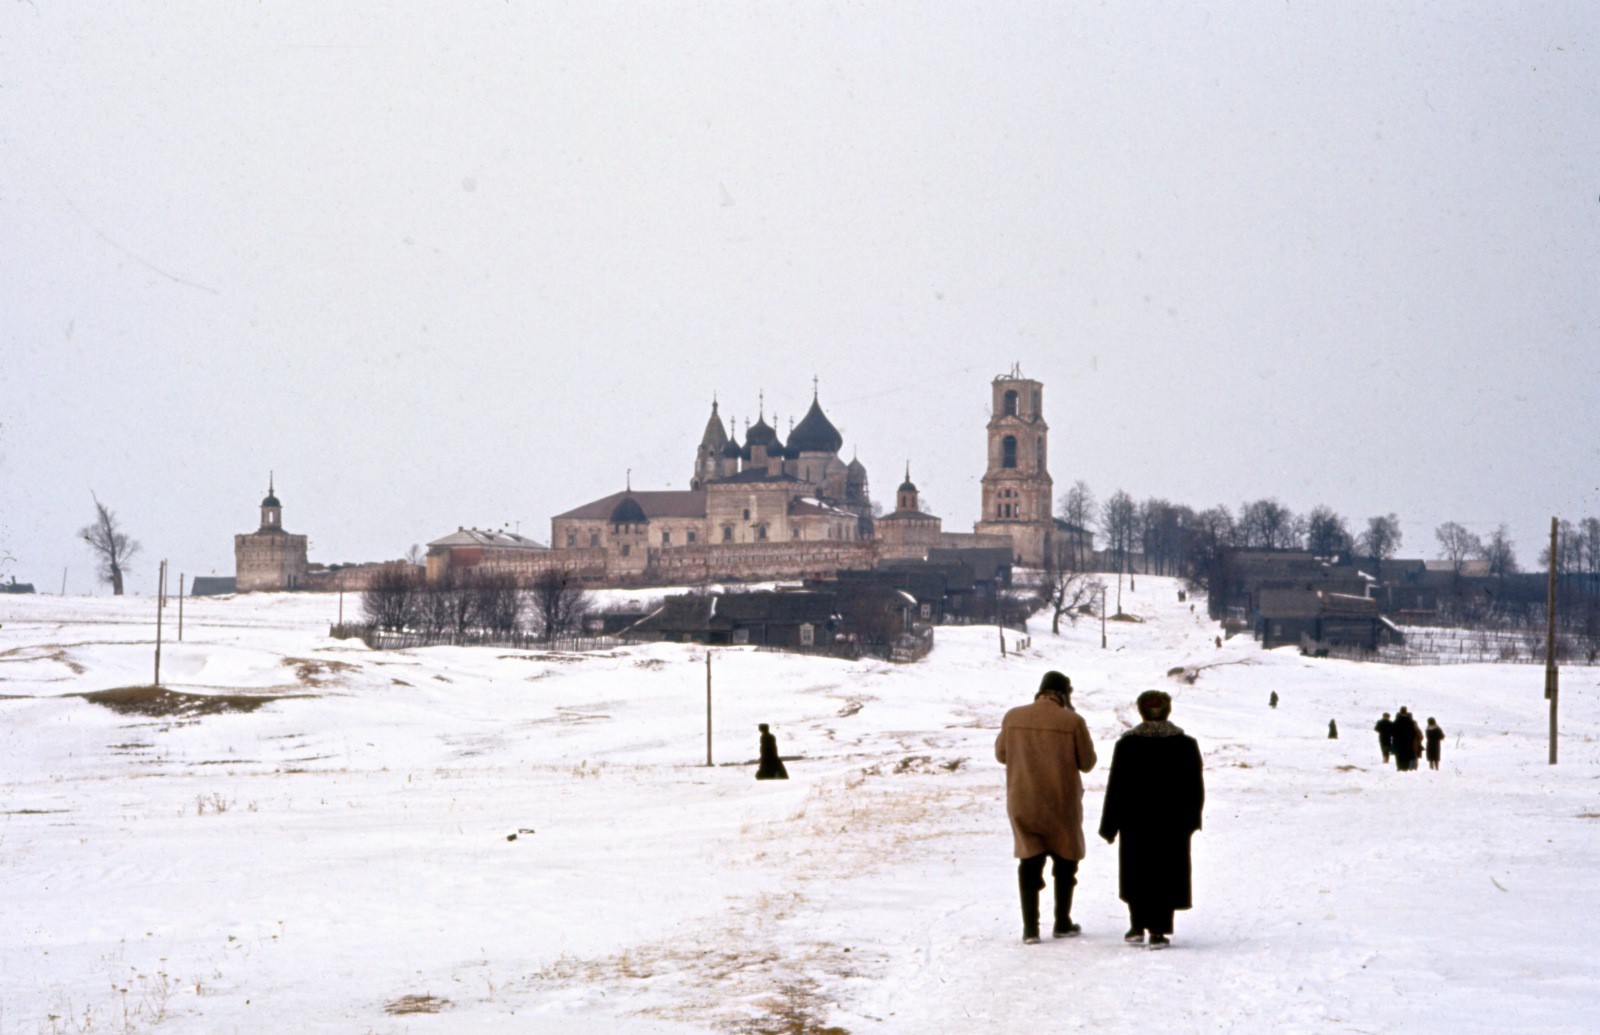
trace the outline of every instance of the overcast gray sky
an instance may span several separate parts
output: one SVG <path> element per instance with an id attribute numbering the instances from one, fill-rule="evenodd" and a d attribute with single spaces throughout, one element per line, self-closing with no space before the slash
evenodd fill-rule
<path id="1" fill-rule="evenodd" d="M 1600 515 L 1600 10 L 1594 3 L 860 4 L 63 4 L 41 1 L 0 6 L 0 553 L 0 572 L 52 591 L 104 592 L 76 535 L 99 493 L 146 548 L 131 585 L 149 593 L 160 557 L 178 572 L 232 574 L 232 534 L 254 529 L 270 468 L 291 530 L 310 534 L 312 561 L 384 560 L 463 525 L 512 525 L 547 541 L 550 516 L 622 487 L 684 487 L 714 391 L 726 415 L 802 416 L 816 375 L 825 409 L 869 469 L 876 498 L 890 501 L 905 462 L 947 529 L 969 530 L 978 510 L 990 378 L 1015 364 L 1043 382 L 1057 492 L 1075 481 L 1203 506 L 1273 495 L 1299 512 L 1325 502 L 1351 519 L 1398 512 L 1407 556 L 1436 556 L 1433 527 L 1454 519 L 1483 534 L 1509 521 L 1523 564 L 1532 564 L 1550 516 Z"/>

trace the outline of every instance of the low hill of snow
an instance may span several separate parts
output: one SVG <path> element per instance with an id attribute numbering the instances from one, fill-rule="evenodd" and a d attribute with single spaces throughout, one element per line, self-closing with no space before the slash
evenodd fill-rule
<path id="1" fill-rule="evenodd" d="M 1310 659 L 1236 638 L 1215 646 L 1216 626 L 1177 601 L 1174 581 L 1144 576 L 1122 601 L 1143 623 L 1080 623 L 1054 638 L 1038 619 L 1029 645 L 992 627 L 939 628 L 934 654 L 914 666 L 719 648 L 711 660 L 714 766 L 706 767 L 706 650 L 665 644 L 581 655 L 471 647 L 381 652 L 325 637 L 335 598 L 270 594 L 185 602 L 185 642 L 164 645 L 162 702 L 94 694 L 150 683 L 154 619 L 151 599 L 7 597 L 0 613 L 0 1031 L 564 1032 L 970 1032 L 1042 1027 L 1104 1031 L 1600 1031 L 1600 974 L 1586 953 L 1600 890 L 1600 757 L 1595 668 L 1563 671 L 1561 765 L 1547 766 L 1541 668 L 1523 665 L 1394 666 Z M 1112 745 L 1148 687 L 1174 694 L 1173 720 L 1197 738 L 1206 757 L 1208 806 L 1194 845 L 1195 909 L 1179 914 L 1173 949 L 1157 954 L 1123 945 L 1115 851 L 1093 837 Z M 1069 674 L 1104 761 L 1085 781 L 1090 845 L 1073 910 L 1082 938 L 1023 946 L 995 730 L 1051 667 Z M 1381 764 L 1372 722 L 1402 705 L 1448 731 L 1441 770 L 1399 773 Z M 757 722 L 772 723 L 792 779 L 754 783 Z"/>

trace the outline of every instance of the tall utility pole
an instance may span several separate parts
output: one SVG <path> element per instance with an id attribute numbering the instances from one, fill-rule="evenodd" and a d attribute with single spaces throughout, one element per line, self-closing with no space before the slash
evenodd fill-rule
<path id="1" fill-rule="evenodd" d="M 180 588 L 178 608 L 178 640 L 182 643 L 183 637 L 183 617 L 186 574 L 180 573 Z"/>
<path id="2" fill-rule="evenodd" d="M 1558 668 L 1556 660 L 1557 574 L 1558 540 L 1558 525 L 1556 517 L 1552 517 L 1551 524 L 1547 605 L 1547 628 L 1545 690 L 1545 697 L 1549 702 L 1549 733 L 1548 764 L 1557 765 L 1558 695 Z"/>
<path id="3" fill-rule="evenodd" d="M 157 629 L 154 664 L 154 687 L 160 687 L 160 677 L 159 679 L 162 638 L 162 611 L 165 605 L 165 595 L 167 562 L 163 560 L 159 566 L 157 601 Z"/>
<path id="4" fill-rule="evenodd" d="M 708 647 L 706 655 L 706 764 L 709 768 L 713 765 L 712 744 L 712 653 Z"/>

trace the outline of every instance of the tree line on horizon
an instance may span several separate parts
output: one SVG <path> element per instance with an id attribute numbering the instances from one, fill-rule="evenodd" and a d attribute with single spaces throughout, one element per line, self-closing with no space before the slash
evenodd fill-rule
<path id="1" fill-rule="evenodd" d="M 1131 556 L 1139 555 L 1141 573 L 1180 576 L 1197 589 L 1208 590 L 1230 577 L 1232 552 L 1242 549 L 1305 550 L 1319 557 L 1349 556 L 1371 560 L 1373 575 L 1381 578 L 1382 562 L 1395 556 L 1404 539 L 1396 513 L 1371 516 L 1355 531 L 1345 516 L 1322 504 L 1301 515 L 1272 497 L 1243 502 L 1235 513 L 1223 504 L 1201 510 L 1153 496 L 1141 502 L 1120 488 L 1100 502 L 1086 482 L 1078 480 L 1059 498 L 1058 513 L 1062 520 L 1100 535 L 1110 569 L 1127 571 Z M 1450 596 L 1447 609 L 1471 618 L 1473 611 L 1504 610 L 1511 600 L 1465 601 L 1461 592 L 1468 562 L 1482 561 L 1482 575 L 1502 583 L 1521 572 L 1514 543 L 1505 522 L 1483 537 L 1455 521 L 1446 521 L 1433 529 L 1439 558 L 1449 562 L 1457 592 Z M 1586 624 L 1600 620 L 1600 517 L 1557 522 L 1556 570 L 1559 592 Z M 1547 545 L 1539 552 L 1539 570 L 1548 569 L 1551 551 Z M 1081 571 L 1089 566 L 1090 559 L 1080 553 L 1074 560 Z M 1514 609 L 1528 610 L 1526 586 Z M 1543 610 L 1542 598 L 1532 610 Z"/>

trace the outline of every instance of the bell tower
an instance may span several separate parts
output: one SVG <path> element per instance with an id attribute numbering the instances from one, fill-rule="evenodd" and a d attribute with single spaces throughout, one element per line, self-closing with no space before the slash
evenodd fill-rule
<path id="1" fill-rule="evenodd" d="M 1042 383 L 1023 377 L 1017 365 L 1010 373 L 993 379 L 991 417 L 987 426 L 988 450 L 987 470 L 982 479 L 982 515 L 974 530 L 981 534 L 1008 535 L 1012 540 L 1016 562 L 1030 566 L 1042 566 L 1053 537 L 1053 481 L 1047 469 L 1048 427 L 1042 415 Z"/>

